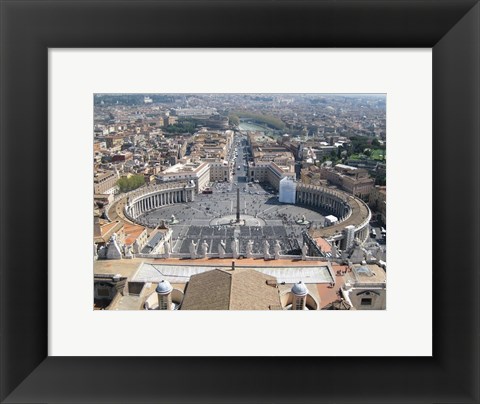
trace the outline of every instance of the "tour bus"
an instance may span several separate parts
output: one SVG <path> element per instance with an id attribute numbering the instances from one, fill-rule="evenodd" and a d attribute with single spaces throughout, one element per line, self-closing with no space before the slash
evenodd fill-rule
<path id="1" fill-rule="evenodd" d="M 213 192 L 211 188 L 205 188 L 202 193 L 205 194 L 212 194 Z"/>

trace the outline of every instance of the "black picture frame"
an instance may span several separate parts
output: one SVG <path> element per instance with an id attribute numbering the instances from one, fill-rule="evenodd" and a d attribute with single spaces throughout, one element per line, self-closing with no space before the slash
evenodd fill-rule
<path id="1" fill-rule="evenodd" d="M 246 402 L 444 402 L 467 403 L 479 402 L 479 178 L 479 115 L 480 7 L 477 1 L 397 1 L 393 0 L 281 1 L 47 1 L 1 0 L 1 160 L 0 252 L 1 272 L 1 402 L 89 402 L 141 403 L 154 402 Z M 433 336 L 433 357 L 127 357 L 128 347 L 116 357 L 49 357 L 47 352 L 48 336 L 48 258 L 48 48 L 225 47 L 425 47 L 433 49 Z M 404 291 L 411 299 L 423 286 L 412 283 L 412 289 Z"/>

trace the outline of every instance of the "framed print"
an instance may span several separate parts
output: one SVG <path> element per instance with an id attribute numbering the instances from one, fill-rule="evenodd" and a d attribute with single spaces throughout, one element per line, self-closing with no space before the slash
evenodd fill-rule
<path id="1" fill-rule="evenodd" d="M 51 221 L 52 242 L 58 251 L 51 259 L 50 356 L 113 355 L 123 346 L 123 339 L 135 339 L 135 330 L 147 326 L 152 333 L 163 333 L 161 345 L 152 340 L 130 347 L 128 356 L 431 356 L 431 50 L 261 50 L 258 49 L 49 50 L 50 81 L 51 209 L 57 213 Z M 106 310 L 122 311 L 121 317 L 85 310 L 94 298 L 84 292 L 68 305 L 68 316 L 61 302 L 71 299 L 69 291 L 56 282 L 74 282 L 79 290 L 90 290 L 91 273 L 82 270 L 92 265 L 89 255 L 79 256 L 67 271 L 61 263 L 69 260 L 70 239 L 54 237 L 63 233 L 63 218 L 75 211 L 68 223 L 77 229 L 75 241 L 85 249 L 92 242 L 91 230 L 83 226 L 92 212 L 81 208 L 92 205 L 91 185 L 82 169 L 70 174 L 77 197 L 63 204 L 63 166 L 88 167 L 92 153 L 92 140 L 82 135 L 100 122 L 92 123 L 91 105 L 94 92 L 95 115 L 125 113 L 127 117 L 143 108 L 149 115 L 155 114 L 163 104 L 157 100 L 174 98 L 177 106 L 187 99 L 190 105 L 260 102 L 264 112 L 275 98 L 275 109 L 285 111 L 308 107 L 312 99 L 327 102 L 325 114 L 340 103 L 344 115 L 354 114 L 355 106 L 349 103 L 372 103 L 379 108 L 359 109 L 380 123 L 386 107 L 386 125 L 391 140 L 388 141 L 388 297 L 385 299 L 385 287 L 376 285 L 379 306 L 347 320 L 324 310 L 320 314 L 321 321 L 309 321 L 305 316 L 304 335 L 319 334 L 323 328 L 338 330 L 334 347 L 330 335 L 317 335 L 315 344 L 285 349 L 284 340 L 276 337 L 283 334 L 294 282 L 302 281 L 307 290 L 308 309 L 323 308 L 337 300 L 335 292 L 352 272 L 337 274 L 346 270 L 341 257 L 334 258 L 329 250 L 330 261 L 300 252 L 298 235 L 309 226 L 309 232 L 325 231 L 339 238 L 334 225 L 321 227 L 321 209 L 308 209 L 308 203 L 279 204 L 270 192 L 275 192 L 275 176 L 262 179 L 262 173 L 269 170 L 252 144 L 259 169 L 249 186 L 241 174 L 244 161 L 231 167 L 233 179 L 207 184 L 206 158 L 196 167 L 195 160 L 177 159 L 177 163 L 157 173 L 158 184 L 137 189 L 169 191 L 171 185 L 200 169 L 201 177 L 192 176 L 188 179 L 201 189 L 186 201 L 163 200 L 163 206 L 149 209 L 143 204 L 131 225 L 142 230 L 150 224 L 153 237 L 164 233 L 171 245 L 168 258 L 159 242 L 152 253 L 121 260 L 102 259 L 94 260 L 94 272 L 98 289 L 117 273 L 142 288 L 149 310 L 158 308 L 158 295 L 153 291 L 163 280 L 172 286 L 172 300 L 182 312 L 156 314 L 165 316 L 174 333 L 163 333 L 159 321 L 151 322 L 151 314 L 136 294 L 115 297 Z M 401 245 L 411 226 L 402 229 L 402 215 L 416 215 L 416 199 L 424 200 L 422 249 L 408 249 L 409 258 L 419 266 L 402 266 L 404 248 L 394 248 Z M 235 278 L 251 267 L 265 275 L 280 278 L 274 289 L 271 280 L 264 291 L 269 297 L 244 301 L 245 294 L 236 295 Z M 197 304 L 189 294 L 204 275 L 196 275 L 217 268 L 216 277 L 233 275 L 228 303 L 224 294 L 215 294 Z M 64 101 L 73 93 L 77 125 L 68 131 L 75 138 L 76 156 L 61 152 L 65 132 L 55 129 L 69 126 L 70 114 Z M 190 156 L 205 150 L 202 139 L 208 139 L 209 153 L 215 141 L 227 139 L 231 132 L 197 130 L 190 145 Z M 409 152 L 406 139 L 415 139 L 415 146 L 423 152 L 421 164 L 424 184 L 416 181 L 418 166 L 403 166 L 403 156 Z M 349 328 L 368 328 L 376 336 L 376 345 L 349 346 Z M 359 199 L 348 198 L 353 208 L 365 207 L 346 217 L 359 225 L 356 237 L 372 238 L 361 226 L 369 215 L 365 205 Z M 283 149 L 277 144 L 264 142 L 266 135 L 246 134 L 232 136 L 232 142 L 261 142 L 261 153 L 271 147 L 270 155 Z M 409 287 L 409 278 L 423 285 L 422 294 L 414 302 L 402 298 L 404 289 Z M 97 218 L 109 230 L 117 220 L 115 205 L 122 203 L 120 193 L 106 213 L 111 221 Z M 97 344 L 96 334 L 122 334 L 122 339 L 112 339 L 107 346 Z M 114 71 L 94 63 L 99 59 L 124 60 Z M 119 226 L 117 242 L 106 240 L 108 248 L 122 252 L 122 229 Z M 277 240 L 284 245 L 297 241 L 297 249 L 274 253 Z M 360 268 L 363 258 L 355 258 L 359 251 L 352 245 L 350 252 L 353 270 Z M 156 130 L 148 142 L 168 142 L 171 138 L 167 131 L 158 141 Z M 222 63 L 208 63 L 216 60 L 236 60 L 226 74 Z M 285 80 L 297 64 L 302 71 L 301 77 Z M 197 344 L 190 344 L 191 335 L 202 321 L 202 333 L 196 336 Z M 109 163 L 100 163 L 95 177 L 109 172 Z M 71 82 L 70 74 L 81 65 L 82 78 Z M 73 333 L 84 342 L 81 345 L 70 345 L 69 337 Z M 180 122 L 191 122 L 179 115 L 186 111 L 177 107 L 175 115 Z M 377 266 L 366 267 L 380 277 L 384 268 Z M 141 74 L 135 74 L 136 61 L 143 60 Z M 353 296 L 369 299 L 357 286 Z M 217 250 L 223 241 L 226 246 L 223 260 Z M 408 334 L 403 331 L 414 326 L 419 334 Z M 391 341 L 402 334 L 402 344 L 391 344 Z M 131 149 L 137 161 L 142 148 Z M 416 123 L 415 128 L 402 118 L 408 116 Z M 193 283 L 181 281 L 192 272 Z M 112 94 L 121 82 L 122 95 Z M 268 344 L 256 345 L 259 334 Z M 131 99 L 136 105 L 122 105 L 124 99 Z M 245 313 L 233 307 L 255 308 Z M 247 253 L 248 242 L 252 240 L 251 258 Z M 368 89 L 376 94 L 354 95 Z M 304 225 L 302 215 L 316 226 Z M 237 145 L 231 160 L 242 152 Z M 240 203 L 238 224 L 234 208 Z M 232 253 L 237 240 L 239 258 Z M 401 195 L 416 194 L 409 202 Z M 358 65 L 354 70 L 348 62 L 354 59 Z M 150 97 L 132 91 L 150 91 Z M 279 159 L 292 154 L 284 149 Z M 210 166 L 210 181 L 217 166 Z M 173 124 L 162 130 L 173 130 L 179 126 Z M 95 136 L 109 142 L 112 136 Z M 338 250 L 344 249 L 340 240 L 335 243 Z M 228 329 L 228 339 L 218 339 Z M 286 214 L 281 222 L 275 212 Z M 176 60 L 172 65 L 165 65 L 164 60 Z M 114 156 L 129 156 L 118 150 Z M 368 241 L 380 254 L 377 244 Z M 285 237 L 285 229 L 295 236 Z M 200 246 L 208 245 L 205 255 Z M 196 60 L 194 71 L 189 61 Z M 405 79 L 401 82 L 396 79 L 400 75 Z M 235 71 L 235 83 L 230 78 Z M 168 77 L 168 82 L 156 78 Z"/>
<path id="2" fill-rule="evenodd" d="M 463 402 L 478 402 L 478 368 L 479 118 L 479 6 L 477 1 L 435 2 L 360 1 L 266 2 L 226 1 L 52 2 L 40 0 L 33 2 L 1 1 L 1 9 L 1 286 L 1 402 Z M 91 281 L 90 241 L 82 228 L 83 181 L 91 181 L 91 172 L 76 162 L 85 157 L 84 126 L 90 139 L 94 93 L 203 93 L 317 93 L 335 91 L 341 81 L 355 93 L 382 92 L 369 75 L 381 83 L 385 74 L 393 85 L 387 93 L 387 121 L 393 117 L 392 131 L 410 146 L 392 158 L 401 177 L 411 182 L 392 201 L 409 212 L 396 211 L 391 223 L 402 223 L 412 230 L 395 241 L 399 254 L 392 265 L 405 270 L 392 271 L 393 305 L 376 317 L 376 325 L 362 320 L 362 312 L 341 313 L 342 329 L 325 317 L 307 318 L 302 311 L 293 320 L 280 310 L 267 320 L 249 312 L 233 321 L 200 312 L 194 325 L 183 311 L 169 313 L 159 322 L 158 312 L 101 311 L 86 325 L 81 321 L 82 310 L 92 318 L 91 291 L 82 290 L 86 272 Z M 416 308 L 416 315 L 391 325 L 386 318 L 403 306 L 405 315 Z M 136 84 L 157 71 L 156 81 L 142 86 L 128 86 L 137 71 Z M 406 104 L 408 113 L 395 109 L 396 102 Z M 424 96 L 425 88 L 432 91 L 432 106 Z M 122 325 L 118 328 L 104 327 L 113 319 Z M 395 356 L 392 348 L 412 348 Z M 152 65 L 149 54 L 161 55 Z M 286 376 L 288 388 L 278 383 Z M 395 132 L 395 120 L 404 126 Z M 420 276 L 431 273 L 431 281 Z"/>

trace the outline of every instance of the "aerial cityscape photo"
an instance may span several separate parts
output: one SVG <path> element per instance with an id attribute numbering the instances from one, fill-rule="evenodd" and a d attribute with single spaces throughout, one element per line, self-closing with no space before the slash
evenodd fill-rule
<path id="1" fill-rule="evenodd" d="M 94 310 L 386 310 L 386 157 L 386 94 L 273 94 L 269 93 L 181 94 L 115 94 L 93 94 L 93 209 Z"/>

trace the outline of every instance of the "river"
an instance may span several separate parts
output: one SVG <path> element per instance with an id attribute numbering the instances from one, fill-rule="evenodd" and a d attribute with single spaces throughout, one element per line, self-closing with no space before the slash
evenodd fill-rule
<path id="1" fill-rule="evenodd" d="M 239 125 L 239 130 L 244 131 L 261 131 L 266 133 L 264 134 L 273 134 L 276 132 L 275 131 L 268 127 L 253 123 L 244 121 L 241 121 Z"/>

